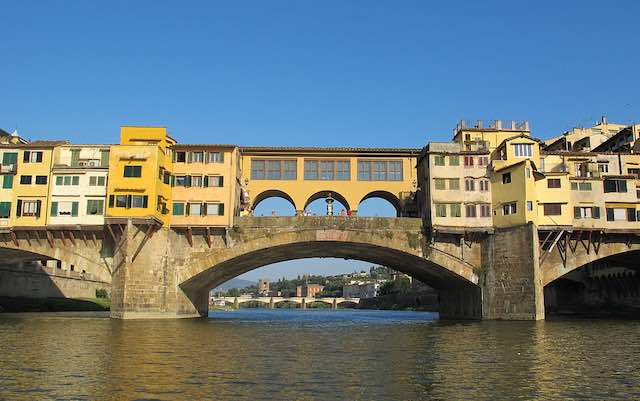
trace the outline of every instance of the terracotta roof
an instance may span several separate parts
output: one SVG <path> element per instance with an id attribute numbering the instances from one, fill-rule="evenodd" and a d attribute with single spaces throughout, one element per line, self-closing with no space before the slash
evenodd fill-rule
<path id="1" fill-rule="evenodd" d="M 180 144 L 176 144 L 172 147 L 175 149 L 184 148 L 201 148 L 205 147 L 218 148 L 233 148 L 238 147 L 238 145 L 228 144 L 186 144 L 182 143 Z"/>

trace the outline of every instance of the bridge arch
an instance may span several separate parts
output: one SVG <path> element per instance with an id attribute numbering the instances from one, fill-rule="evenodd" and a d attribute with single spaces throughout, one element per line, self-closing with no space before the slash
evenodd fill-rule
<path id="1" fill-rule="evenodd" d="M 397 196 L 390 192 L 382 190 L 376 190 L 378 191 L 373 191 L 365 195 L 360 201 L 358 205 L 358 211 L 360 208 L 360 204 L 365 201 L 369 199 L 377 198 L 382 199 L 388 202 L 393 206 L 396 211 L 396 217 L 400 217 L 402 214 L 402 204 L 400 200 Z"/>
<path id="2" fill-rule="evenodd" d="M 262 192 L 257 195 L 253 201 L 251 208 L 252 211 L 255 210 L 258 205 L 265 200 L 269 198 L 280 198 L 285 200 L 289 202 L 293 206 L 294 210 L 299 210 L 292 197 L 286 193 L 280 190 L 273 189 L 271 190 L 267 190 Z"/>
<path id="3" fill-rule="evenodd" d="M 479 317 L 481 305 L 478 277 L 472 265 L 438 249 L 429 247 L 420 237 L 420 232 L 375 228 L 355 227 L 361 220 L 375 222 L 386 219 L 333 219 L 338 223 L 347 226 L 337 226 L 333 229 L 310 224 L 308 227 L 300 226 L 290 230 L 271 231 L 245 239 L 237 238 L 234 244 L 225 249 L 210 250 L 204 249 L 191 257 L 189 261 L 179 272 L 178 285 L 197 309 L 206 312 L 206 305 L 200 304 L 210 290 L 235 277 L 252 270 L 275 263 L 298 259 L 324 257 L 360 260 L 386 266 L 411 276 L 451 296 L 451 300 L 461 311 L 456 311 L 457 316 Z"/>
<path id="4" fill-rule="evenodd" d="M 347 211 L 352 210 L 350 205 L 346 198 L 339 193 L 335 191 L 329 190 L 323 190 L 315 193 L 309 197 L 305 203 L 303 210 L 306 210 L 309 205 L 316 200 L 329 197 L 329 195 L 343 206 Z"/>

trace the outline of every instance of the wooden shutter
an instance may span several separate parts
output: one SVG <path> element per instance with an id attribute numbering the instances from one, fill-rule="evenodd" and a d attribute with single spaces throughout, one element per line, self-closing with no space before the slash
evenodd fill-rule
<path id="1" fill-rule="evenodd" d="M 581 217 L 581 211 L 580 207 L 574 207 L 574 218 L 576 219 L 580 219 Z"/>
<path id="2" fill-rule="evenodd" d="M 220 205 L 219 203 L 218 214 L 218 215 L 223 216 L 224 214 L 224 205 L 222 202 Z"/>
<path id="3" fill-rule="evenodd" d="M 596 206 L 597 207 L 592 207 L 592 218 L 597 219 L 601 218 L 600 217 L 600 208 Z"/>
<path id="4" fill-rule="evenodd" d="M 75 201 L 73 202 L 72 203 L 72 211 L 71 213 L 72 217 L 77 217 L 78 215 L 78 210 L 79 202 Z"/>
<path id="5" fill-rule="evenodd" d="M 22 206 L 22 200 L 18 199 L 17 202 L 16 216 L 19 217 L 21 216 L 22 210 L 21 212 Z"/>
<path id="6" fill-rule="evenodd" d="M 58 214 L 58 202 L 52 202 L 51 205 L 51 211 L 50 216 L 52 217 L 56 217 Z"/>
<path id="7" fill-rule="evenodd" d="M 36 203 L 36 210 L 35 217 L 38 218 L 40 217 L 42 201 L 41 200 L 37 200 Z"/>

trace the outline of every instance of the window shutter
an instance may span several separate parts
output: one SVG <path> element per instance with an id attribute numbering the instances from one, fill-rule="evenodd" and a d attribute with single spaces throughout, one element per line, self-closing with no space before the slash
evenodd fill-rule
<path id="1" fill-rule="evenodd" d="M 191 187 L 191 185 L 192 181 L 191 176 L 186 176 L 185 179 L 185 186 L 187 187 Z"/>
<path id="2" fill-rule="evenodd" d="M 42 162 L 43 158 L 43 152 L 36 152 L 36 162 Z"/>
<path id="3" fill-rule="evenodd" d="M 16 216 L 19 217 L 21 216 L 22 202 L 22 200 L 17 200 L 17 203 Z"/>
<path id="4" fill-rule="evenodd" d="M 3 188 L 9 189 L 13 187 L 13 175 L 4 175 L 3 178 Z"/>
<path id="5" fill-rule="evenodd" d="M 126 195 L 126 208 L 131 208 L 132 202 L 132 195 Z"/>
<path id="6" fill-rule="evenodd" d="M 636 212 L 634 208 L 628 208 L 627 211 L 627 220 L 630 221 L 636 221 Z"/>
<path id="7" fill-rule="evenodd" d="M 101 162 L 100 167 L 105 168 L 109 166 L 109 156 L 110 154 L 108 150 L 102 150 L 100 151 L 101 155 Z"/>
<path id="8" fill-rule="evenodd" d="M 110 195 L 109 198 L 108 203 L 108 207 L 113 208 L 114 206 L 114 195 Z"/>
<path id="9" fill-rule="evenodd" d="M 58 214 L 58 202 L 52 202 L 51 207 L 51 212 L 50 216 L 52 217 L 56 217 Z"/>
<path id="10" fill-rule="evenodd" d="M 72 202 L 72 214 L 71 212 L 72 217 L 77 217 L 78 215 L 78 208 L 79 202 L 75 201 L 76 202 Z"/>
<path id="11" fill-rule="evenodd" d="M 190 215 L 190 203 L 186 203 L 186 211 L 185 215 L 188 215 L 186 216 Z"/>
<path id="12" fill-rule="evenodd" d="M 580 219 L 581 217 L 580 208 L 578 207 L 574 207 L 574 218 L 576 219 Z"/>
<path id="13" fill-rule="evenodd" d="M 187 152 L 187 163 L 192 163 L 193 157 L 193 153 L 191 152 Z"/>
<path id="14" fill-rule="evenodd" d="M 593 207 L 592 210 L 592 217 L 595 219 L 599 219 L 600 217 L 600 208 L 598 207 Z"/>
<path id="15" fill-rule="evenodd" d="M 606 215 L 607 221 L 614 221 L 614 209 L 612 208 L 606 208 Z"/>
<path id="16" fill-rule="evenodd" d="M 174 187 L 175 185 L 175 177 L 176 176 L 172 175 L 170 177 L 170 183 L 171 187 Z"/>
<path id="17" fill-rule="evenodd" d="M 224 152 L 220 152 L 219 155 L 219 162 L 222 163 L 224 162 Z"/>
<path id="18" fill-rule="evenodd" d="M 200 212 L 201 210 L 201 216 L 205 216 L 207 211 L 207 204 L 205 203 L 201 203 L 201 207 Z"/>
<path id="19" fill-rule="evenodd" d="M 203 185 L 204 187 L 208 187 L 209 185 L 209 177 L 205 175 L 203 179 Z"/>
<path id="20" fill-rule="evenodd" d="M 627 192 L 627 182 L 624 180 L 620 180 L 619 183 L 619 192 Z"/>
<path id="21" fill-rule="evenodd" d="M 219 203 L 218 214 L 219 215 L 221 216 L 224 215 L 224 204 L 221 203 L 220 205 Z"/>
<path id="22" fill-rule="evenodd" d="M 25 163 L 29 163 L 30 157 L 30 152 L 28 151 L 24 151 L 23 154 L 23 162 Z"/>
<path id="23" fill-rule="evenodd" d="M 36 203 L 36 210 L 35 217 L 38 218 L 40 217 L 42 201 L 41 200 L 37 200 Z"/>
<path id="24" fill-rule="evenodd" d="M 218 185 L 219 187 L 223 187 L 223 176 L 219 176 L 221 177 L 218 177 Z"/>
<path id="25" fill-rule="evenodd" d="M 145 195 L 143 197 L 143 208 L 147 208 L 148 206 L 148 197 L 149 196 Z"/>
<path id="26" fill-rule="evenodd" d="M 79 176 L 73 176 L 72 179 L 72 185 L 75 186 L 79 185 Z"/>

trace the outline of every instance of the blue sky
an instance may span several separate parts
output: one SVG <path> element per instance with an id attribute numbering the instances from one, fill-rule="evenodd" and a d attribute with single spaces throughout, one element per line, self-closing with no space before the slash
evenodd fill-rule
<path id="1" fill-rule="evenodd" d="M 65 138 L 75 142 L 117 142 L 120 124 L 166 125 L 181 143 L 234 143 L 242 145 L 357 146 L 422 146 L 432 140 L 448 140 L 458 119 L 529 119 L 535 136 L 545 138 L 577 125 L 589 125 L 604 114 L 613 122 L 640 121 L 640 79 L 637 72 L 640 64 L 640 1 L 566 1 L 444 2 L 408 1 L 267 1 L 227 2 L 112 1 L 108 2 L 61 1 L 7 1 L 2 4 L 0 83 L 0 127 L 10 131 L 17 127 L 23 136 L 33 139 Z"/>

